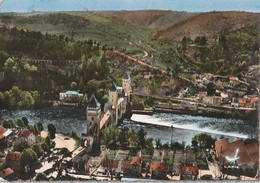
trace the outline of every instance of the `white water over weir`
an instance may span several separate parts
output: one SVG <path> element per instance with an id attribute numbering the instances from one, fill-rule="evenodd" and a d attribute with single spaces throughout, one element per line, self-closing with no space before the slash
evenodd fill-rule
<path id="1" fill-rule="evenodd" d="M 184 121 L 180 123 L 180 119 L 179 121 L 175 119 L 170 120 L 166 120 L 168 119 L 162 117 L 138 114 L 133 114 L 131 118 L 132 121 L 136 123 L 138 123 L 152 125 L 164 127 L 166 127 L 178 129 L 191 130 L 203 133 L 208 133 L 220 135 L 233 137 L 240 138 L 249 138 L 249 135 L 247 135 L 237 132 L 231 132 L 221 131 L 217 129 L 213 126 L 212 127 L 204 126 L 202 128 L 200 124 L 195 121 L 193 123 L 185 124 L 185 122 Z M 199 117 L 203 120 L 207 119 L 205 118 L 207 117 Z M 210 118 L 206 118 L 208 119 L 206 120 L 210 120 Z M 221 124 L 224 125 L 226 124 Z"/>

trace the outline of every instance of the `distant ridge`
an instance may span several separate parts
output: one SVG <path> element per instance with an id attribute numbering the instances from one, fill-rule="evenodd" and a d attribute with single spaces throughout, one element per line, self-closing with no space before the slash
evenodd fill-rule
<path id="1" fill-rule="evenodd" d="M 198 15 L 193 16 L 182 22 L 174 25 L 164 30 L 159 31 L 153 36 L 152 40 L 175 41 L 180 41 L 184 36 L 194 38 L 198 36 L 204 36 L 214 38 L 218 35 L 223 34 L 229 33 L 229 32 L 237 30 L 243 27 L 246 27 L 254 25 L 259 24 L 259 13 L 237 12 L 232 11 L 228 12 L 216 12 L 202 13 Z"/>

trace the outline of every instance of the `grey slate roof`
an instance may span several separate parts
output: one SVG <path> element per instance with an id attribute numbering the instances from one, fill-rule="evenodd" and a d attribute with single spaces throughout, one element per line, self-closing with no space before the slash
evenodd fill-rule
<path id="1" fill-rule="evenodd" d="M 115 83 L 113 83 L 110 88 L 110 91 L 117 91 L 117 87 Z"/>
<path id="2" fill-rule="evenodd" d="M 88 104 L 88 107 L 95 108 L 99 108 L 101 105 L 98 101 L 94 95 L 93 95 Z"/>
<path id="3" fill-rule="evenodd" d="M 125 79 L 129 80 L 130 78 L 129 74 L 126 72 L 125 71 L 124 78 Z"/>

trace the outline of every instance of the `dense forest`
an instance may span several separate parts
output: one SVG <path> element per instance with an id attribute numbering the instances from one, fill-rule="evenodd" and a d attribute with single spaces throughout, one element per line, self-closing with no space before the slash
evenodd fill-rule
<path id="1" fill-rule="evenodd" d="M 0 97 L 1 107 L 17 108 L 27 108 L 42 105 L 42 102 L 58 99 L 58 93 L 67 90 L 77 90 L 85 94 L 87 100 L 93 93 L 103 104 L 107 99 L 107 90 L 112 82 L 118 80 L 117 77 L 122 77 L 123 71 L 110 67 L 103 53 L 102 48 L 90 41 L 81 42 L 72 40 L 62 36 L 56 36 L 44 35 L 38 32 L 19 30 L 16 28 L 9 29 L 5 28 L 0 28 L 1 33 L 0 68 Z M 54 65 L 41 63 L 33 65 L 28 63 L 22 58 L 17 58 L 12 56 L 18 54 L 27 55 L 31 58 L 51 59 L 55 60 L 70 59 L 83 59 L 82 64 L 62 64 Z"/>

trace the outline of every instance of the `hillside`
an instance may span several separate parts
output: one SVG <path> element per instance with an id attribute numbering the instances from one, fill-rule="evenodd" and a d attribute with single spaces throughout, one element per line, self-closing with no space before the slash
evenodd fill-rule
<path id="1" fill-rule="evenodd" d="M 39 31 L 44 34 L 47 32 L 48 34 L 63 35 L 76 40 L 87 41 L 91 39 L 94 42 L 99 42 L 103 45 L 107 45 L 108 47 L 123 51 L 127 50 L 130 54 L 134 55 L 142 52 L 142 50 L 136 47 L 129 44 L 129 42 L 144 41 L 149 40 L 153 35 L 156 31 L 152 29 L 144 27 L 131 25 L 130 24 L 124 25 L 120 25 L 102 17 L 94 15 L 90 13 L 77 13 L 69 12 L 67 13 L 56 13 L 32 14 L 21 14 L 15 15 L 9 14 L 0 16 L 1 22 L 9 26 L 14 26 L 23 27 L 27 29 L 35 31 Z"/>
<path id="2" fill-rule="evenodd" d="M 163 30 L 176 24 L 182 22 L 191 17 L 197 14 L 195 13 L 182 12 L 168 11 L 152 10 L 148 10 L 146 11 L 115 11 L 103 12 L 99 12 L 96 14 L 106 18 L 107 18 L 114 22 L 122 24 L 126 24 L 124 23 L 140 26 L 145 26 L 159 30 Z"/>
<path id="3" fill-rule="evenodd" d="M 210 12 L 208 13 L 203 13 L 192 17 L 178 24 L 172 26 L 166 29 L 167 30 L 158 31 L 156 35 L 154 35 L 152 39 L 155 40 L 172 41 L 170 42 L 179 41 L 184 37 L 189 37 L 193 39 L 198 36 L 205 36 L 211 38 L 216 38 L 217 35 L 224 34 L 234 31 L 243 27 L 259 24 L 259 14 L 255 13 L 239 12 Z"/>

